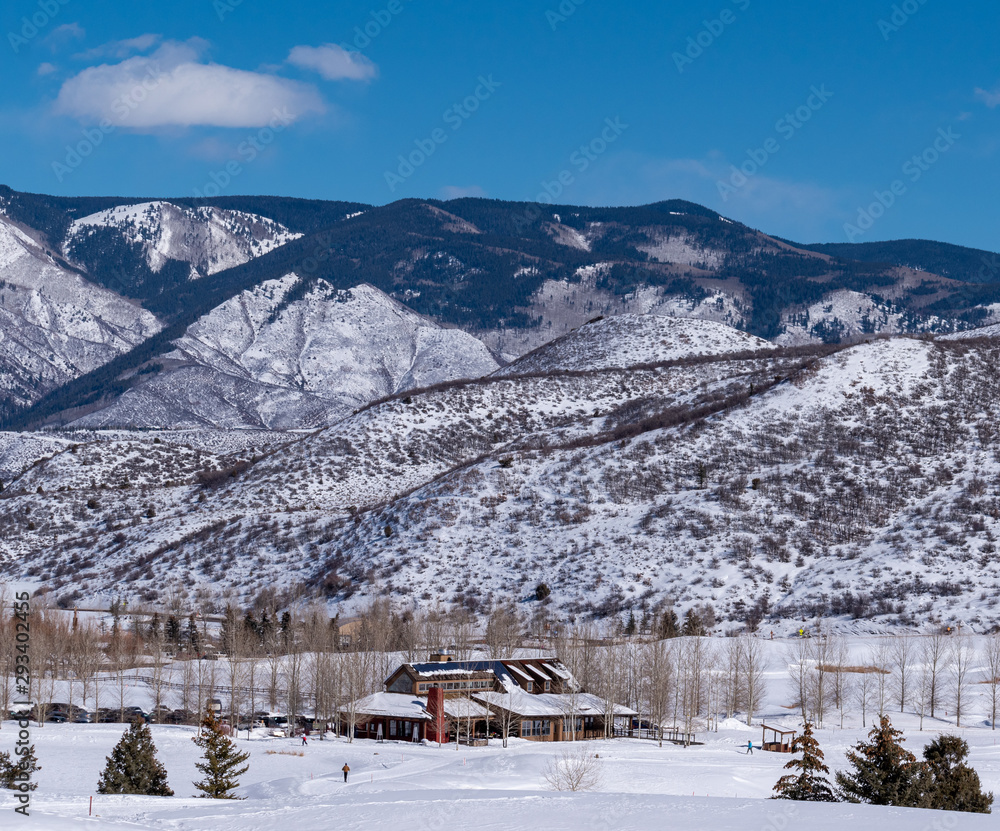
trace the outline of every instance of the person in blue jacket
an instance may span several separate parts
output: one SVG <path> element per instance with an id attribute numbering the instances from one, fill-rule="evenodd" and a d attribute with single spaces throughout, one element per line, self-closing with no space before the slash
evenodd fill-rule
<path id="1" fill-rule="evenodd" d="M 748 754 L 753 755 L 753 746 L 752 741 L 748 741 L 747 748 L 747 752 Z"/>

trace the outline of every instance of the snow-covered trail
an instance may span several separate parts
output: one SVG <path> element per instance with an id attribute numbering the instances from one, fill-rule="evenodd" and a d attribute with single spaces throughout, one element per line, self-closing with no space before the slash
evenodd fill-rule
<path id="1" fill-rule="evenodd" d="M 251 753 L 250 768 L 239 791 L 242 801 L 226 802 L 194 798 L 196 749 L 191 743 L 192 727 L 152 726 L 154 738 L 177 796 L 170 798 L 98 796 L 93 792 L 105 758 L 123 731 L 120 725 L 50 725 L 32 730 L 41 766 L 29 827 L 55 831 L 67 829 L 155 829 L 165 831 L 248 831 L 342 829 L 365 831 L 405 826 L 420 829 L 596 829 L 688 829 L 702 831 L 790 831 L 795 828 L 843 831 L 845 824 L 882 831 L 933 831 L 996 827 L 992 817 L 847 805 L 808 805 L 778 802 L 767 799 L 789 756 L 761 752 L 748 756 L 742 750 L 748 736 L 759 742 L 759 734 L 728 720 L 719 732 L 702 735 L 705 745 L 687 748 L 635 740 L 585 742 L 575 747 L 599 755 L 603 781 L 595 793 L 556 793 L 546 788 L 544 770 L 567 746 L 511 740 L 510 747 L 462 748 L 330 739 L 301 746 L 298 740 L 259 737 L 239 743 Z M 980 728 L 962 731 L 972 747 L 971 759 L 986 788 L 1000 793 L 1000 751 L 994 732 Z M 832 771 L 844 767 L 844 752 L 866 734 L 859 726 L 844 730 L 824 729 L 817 732 Z M 907 746 L 916 753 L 939 731 L 920 732 L 907 724 Z M 12 798 L 0 795 L 0 828 L 16 828 Z M 5 746 L 14 734 L 8 721 L 0 732 L 0 745 Z M 351 767 L 350 783 L 343 784 L 340 768 L 346 761 Z M 87 817 L 90 796 L 94 796 L 94 817 Z"/>

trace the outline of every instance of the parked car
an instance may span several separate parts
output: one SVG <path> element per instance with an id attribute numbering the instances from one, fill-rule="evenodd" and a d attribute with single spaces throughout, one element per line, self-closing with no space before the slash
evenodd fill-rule
<path id="1" fill-rule="evenodd" d="M 161 704 L 155 707 L 149 712 L 147 720 L 153 723 L 169 723 L 169 719 L 173 711 L 171 708 Z"/>
<path id="2" fill-rule="evenodd" d="M 91 723 L 96 721 L 96 714 L 78 708 L 78 712 L 72 718 L 73 723 Z"/>

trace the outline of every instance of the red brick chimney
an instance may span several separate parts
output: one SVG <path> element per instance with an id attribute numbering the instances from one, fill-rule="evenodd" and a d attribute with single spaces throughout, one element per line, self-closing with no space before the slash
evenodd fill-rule
<path id="1" fill-rule="evenodd" d="M 444 692 L 441 686 L 433 686 L 428 692 L 426 708 L 432 720 L 427 729 L 427 740 L 443 743 L 448 743 L 447 719 L 444 709 Z"/>

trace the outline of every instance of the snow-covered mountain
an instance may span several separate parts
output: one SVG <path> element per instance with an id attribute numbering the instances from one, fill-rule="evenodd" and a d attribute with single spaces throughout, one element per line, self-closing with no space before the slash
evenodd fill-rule
<path id="1" fill-rule="evenodd" d="M 309 435 L 267 443 L 255 439 L 224 451 L 191 443 L 191 433 L 66 433 L 70 445 L 43 459 L 37 446 L 21 455 L 34 461 L 3 491 L 9 573 L 28 574 L 69 601 L 123 591 L 149 599 L 179 591 L 215 593 L 218 585 L 233 586 L 247 597 L 278 590 L 287 599 L 318 591 L 348 607 L 364 598 L 389 595 L 406 604 L 448 602 L 474 607 L 510 597 L 528 602 L 540 581 L 553 593 L 536 612 L 580 619 L 710 604 L 722 630 L 754 616 L 789 621 L 831 616 L 910 624 L 962 621 L 972 629 L 988 628 L 1000 619 L 1000 568 L 993 554 L 999 529 L 1000 345 L 983 340 L 957 344 L 898 338 L 849 347 L 822 347 L 641 363 L 640 367 L 582 369 L 578 354 L 566 353 L 573 372 L 560 373 L 554 361 L 542 373 L 488 377 L 395 396 Z M 647 331 L 637 325 L 617 328 L 618 355 L 642 355 Z"/>
<path id="2" fill-rule="evenodd" d="M 190 263 L 193 278 L 210 275 L 245 263 L 302 236 L 269 219 L 245 212 L 208 207 L 189 208 L 162 201 L 117 206 L 76 220 L 71 225 L 64 244 L 64 254 L 72 260 L 73 248 L 96 229 L 110 228 L 118 231 L 126 241 L 143 247 L 148 265 L 153 272 L 159 272 L 169 259 Z"/>
<path id="3" fill-rule="evenodd" d="M 736 353 L 751 353 L 775 348 L 770 342 L 713 321 L 652 315 L 624 314 L 608 318 L 598 318 L 532 352 L 499 371 L 503 376 L 552 371 L 571 371 L 634 367 L 643 364 L 691 358 L 697 356 L 719 356 Z"/>
<path id="4" fill-rule="evenodd" d="M 162 326 L 155 317 L 136 303 L 92 283 L 58 263 L 40 240 L 0 212 L 0 396 L 19 406 L 32 403 L 54 388 L 104 364 L 159 331 Z"/>
<path id="5" fill-rule="evenodd" d="M 300 279 L 294 273 L 280 280 L 269 281 L 222 304 L 190 327 L 162 359 L 165 369 L 129 390 L 108 407 L 77 420 L 75 427 L 206 427 L 287 429 L 316 427 L 334 422 L 374 400 L 405 390 L 465 377 L 478 377 L 497 369 L 497 363 L 482 343 L 458 329 L 445 329 L 425 319 L 368 285 L 341 292 L 322 280 L 303 292 Z"/>

